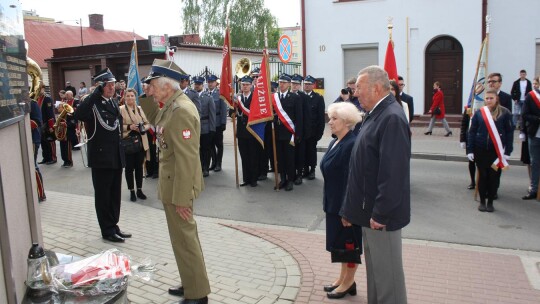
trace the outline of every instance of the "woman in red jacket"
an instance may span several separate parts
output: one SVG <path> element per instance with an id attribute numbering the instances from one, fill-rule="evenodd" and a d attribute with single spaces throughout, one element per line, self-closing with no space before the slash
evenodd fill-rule
<path id="1" fill-rule="evenodd" d="M 434 94 L 432 100 L 432 104 L 430 109 L 428 113 L 432 115 L 428 129 L 429 130 L 423 134 L 428 135 L 432 135 L 432 130 L 434 126 L 436 119 L 441 119 L 443 125 L 447 132 L 445 138 L 453 134 L 445 118 L 444 95 L 437 80 L 433 85 Z"/>

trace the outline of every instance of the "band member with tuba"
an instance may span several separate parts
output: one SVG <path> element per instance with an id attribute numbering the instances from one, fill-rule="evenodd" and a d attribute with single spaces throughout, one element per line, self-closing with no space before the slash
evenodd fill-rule
<path id="1" fill-rule="evenodd" d="M 88 136 L 88 165 L 92 171 L 92 178 L 95 194 L 95 207 L 100 228 L 103 239 L 113 242 L 125 242 L 125 238 L 131 238 L 131 234 L 120 230 L 118 225 L 120 214 L 122 175 L 125 159 L 124 151 L 121 145 L 122 119 L 118 105 L 113 99 L 116 79 L 109 69 L 106 68 L 93 77 L 97 88 L 79 105 L 74 114 L 75 119 L 85 122 Z"/>
<path id="2" fill-rule="evenodd" d="M 77 120 L 74 118 L 73 113 L 74 109 L 78 106 L 79 101 L 73 99 L 73 92 L 68 90 L 65 94 L 65 98 L 58 107 L 60 114 L 55 125 L 55 133 L 57 138 L 60 142 L 61 156 L 64 162 L 62 166 L 64 168 L 69 168 L 73 166 L 72 151 L 73 147 L 78 144 L 78 139 Z"/>
<path id="3" fill-rule="evenodd" d="M 41 110 L 42 121 L 43 121 L 41 133 L 41 141 L 42 155 L 43 159 L 37 164 L 45 164 L 49 165 L 57 162 L 56 143 L 56 139 L 54 129 L 55 121 L 56 121 L 54 113 L 54 104 L 52 98 L 46 94 L 45 85 L 41 84 L 39 90 L 39 94 L 36 101 Z"/>

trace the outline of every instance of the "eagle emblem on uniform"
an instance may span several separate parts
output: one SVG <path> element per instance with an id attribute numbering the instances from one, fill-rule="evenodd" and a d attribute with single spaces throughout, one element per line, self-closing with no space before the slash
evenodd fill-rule
<path id="1" fill-rule="evenodd" d="M 188 129 L 186 129 L 182 131 L 183 140 L 184 139 L 190 139 L 191 137 L 191 131 Z"/>

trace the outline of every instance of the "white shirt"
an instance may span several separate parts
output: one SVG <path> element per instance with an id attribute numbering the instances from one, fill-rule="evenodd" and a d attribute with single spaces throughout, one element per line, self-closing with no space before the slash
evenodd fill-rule
<path id="1" fill-rule="evenodd" d="M 389 96 L 389 94 L 387 94 L 387 95 L 383 97 L 383 98 L 378 101 L 371 111 L 370 110 L 368 114 L 371 114 L 374 110 L 380 103 L 381 101 L 385 99 L 385 98 Z"/>
<path id="2" fill-rule="evenodd" d="M 521 101 L 525 100 L 525 94 L 527 85 L 527 81 L 525 80 L 520 80 L 520 94 L 521 92 L 520 99 Z"/>

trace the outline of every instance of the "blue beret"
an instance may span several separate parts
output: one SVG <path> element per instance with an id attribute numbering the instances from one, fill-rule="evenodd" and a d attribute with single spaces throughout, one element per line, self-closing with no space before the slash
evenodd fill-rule
<path id="1" fill-rule="evenodd" d="M 313 76 L 309 75 L 305 77 L 304 82 L 306 84 L 314 84 L 316 83 L 316 79 Z"/>

